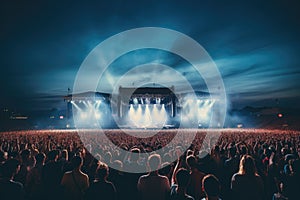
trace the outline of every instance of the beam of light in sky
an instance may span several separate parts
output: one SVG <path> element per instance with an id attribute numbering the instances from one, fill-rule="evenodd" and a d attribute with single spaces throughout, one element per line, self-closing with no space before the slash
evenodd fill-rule
<path id="1" fill-rule="evenodd" d="M 75 106 L 75 108 L 79 111 L 81 111 L 81 109 L 75 102 L 71 101 L 71 104 Z"/>

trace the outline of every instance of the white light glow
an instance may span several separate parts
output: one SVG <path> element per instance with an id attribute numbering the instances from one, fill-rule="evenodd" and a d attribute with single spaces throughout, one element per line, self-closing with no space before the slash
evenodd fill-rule
<path id="1" fill-rule="evenodd" d="M 74 119 L 75 119 L 77 124 L 81 127 L 97 127 L 100 121 L 101 123 L 107 119 L 102 119 L 102 113 L 106 108 L 108 106 L 99 99 L 95 101 L 90 100 L 80 101 L 83 103 L 79 103 L 71 102 L 73 106 Z"/>
<path id="2" fill-rule="evenodd" d="M 167 112 L 164 105 L 154 104 L 138 104 L 137 106 L 133 105 L 130 105 L 128 112 L 128 122 L 132 127 L 141 128 L 162 128 L 166 122 L 168 118 Z"/>
<path id="3" fill-rule="evenodd" d="M 210 99 L 195 99 L 189 98 L 185 100 L 182 107 L 182 116 L 183 120 L 187 123 L 200 124 L 209 124 L 211 116 L 212 110 L 213 104 L 214 106 L 215 101 Z"/>

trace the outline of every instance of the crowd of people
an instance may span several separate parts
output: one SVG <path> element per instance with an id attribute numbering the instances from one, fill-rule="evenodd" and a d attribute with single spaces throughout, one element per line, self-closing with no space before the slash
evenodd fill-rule
<path id="1" fill-rule="evenodd" d="M 105 199 L 162 200 L 166 199 L 175 200 L 187 199 L 191 200 L 214 199 L 259 199 L 263 200 L 274 199 L 300 199 L 300 179 L 300 132 L 296 131 L 262 130 L 251 130 L 238 129 L 234 130 L 222 130 L 220 135 L 206 130 L 198 130 L 190 145 L 189 130 L 186 130 L 182 137 L 175 137 L 177 130 L 163 130 L 150 137 L 136 137 L 126 134 L 120 130 L 108 130 L 104 132 L 88 131 L 83 134 L 76 131 L 65 131 L 53 130 L 6 132 L 0 133 L 0 199 L 72 199 L 76 200 Z M 133 173 L 128 169 L 139 169 L 136 171 L 145 173 Z M 206 134 L 213 136 L 207 140 Z M 142 136 L 146 130 L 140 130 Z"/>

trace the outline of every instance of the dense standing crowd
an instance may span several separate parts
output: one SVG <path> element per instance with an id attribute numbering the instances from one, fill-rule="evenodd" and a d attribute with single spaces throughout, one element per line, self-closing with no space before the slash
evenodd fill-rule
<path id="1" fill-rule="evenodd" d="M 173 200 L 186 199 L 263 199 L 300 199 L 299 193 L 300 189 L 300 131 L 243 130 L 223 130 L 216 142 L 204 141 L 205 135 L 211 133 L 204 131 L 198 131 L 188 149 L 183 148 L 189 135 L 187 130 L 186 137 L 178 138 L 168 147 L 164 148 L 174 137 L 176 130 L 169 130 L 163 131 L 149 138 L 137 138 L 123 133 L 119 130 L 111 130 L 104 133 L 95 133 L 79 137 L 77 131 L 55 131 L 34 131 L 4 132 L 0 133 L 0 199 L 79 199 L 125 199 L 160 200 L 169 199 Z M 129 173 L 127 169 L 137 169 L 146 173 Z M 155 152 L 160 149 L 164 149 L 162 155 Z M 130 156 L 123 152 L 131 152 Z M 107 142 L 108 137 L 112 143 Z M 201 148 L 204 144 L 206 148 Z"/>

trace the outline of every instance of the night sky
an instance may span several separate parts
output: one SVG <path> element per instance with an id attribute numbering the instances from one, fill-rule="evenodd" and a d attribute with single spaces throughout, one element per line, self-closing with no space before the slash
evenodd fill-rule
<path id="1" fill-rule="evenodd" d="M 94 47 L 107 38 L 122 31 L 140 27 L 163 27 L 179 31 L 193 38 L 205 48 L 217 65 L 223 78 L 229 101 L 232 107 L 241 107 L 246 105 L 257 106 L 272 106 L 278 104 L 283 107 L 296 106 L 300 96 L 300 39 L 300 3 L 293 1 L 188 1 L 101 1 L 94 2 L 76 1 L 25 1 L 5 0 L 1 1 L 0 10 L 0 53 L 1 79 L 0 86 L 1 94 L 0 107 L 27 111 L 40 109 L 59 108 L 64 107 L 63 96 L 67 94 L 68 87 L 72 88 L 76 74 L 83 60 Z M 115 80 L 135 65 L 158 59 L 178 69 L 185 74 L 189 80 L 194 81 L 188 65 L 183 64 L 179 66 L 176 58 L 162 52 L 158 53 L 154 51 L 141 51 L 124 58 L 120 58 L 110 70 L 109 75 Z M 195 84 L 195 88 L 201 90 L 201 83 Z"/>

